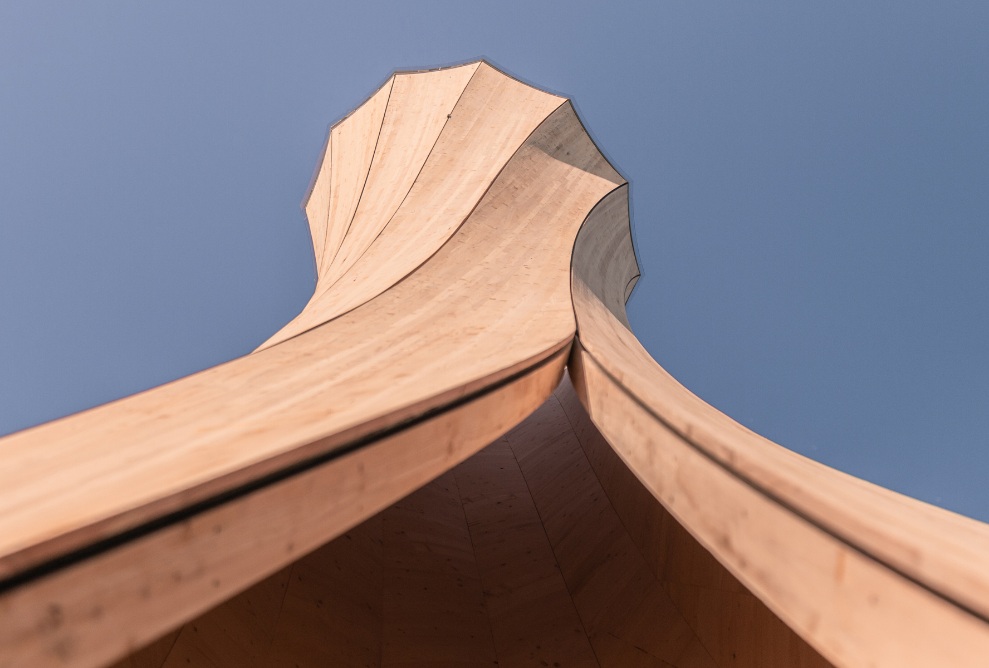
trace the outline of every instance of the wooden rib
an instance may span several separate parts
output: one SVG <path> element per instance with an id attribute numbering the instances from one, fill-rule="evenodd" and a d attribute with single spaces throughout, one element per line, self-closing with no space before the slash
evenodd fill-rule
<path id="1" fill-rule="evenodd" d="M 316 291 L 302 313 L 309 309 L 316 294 L 320 293 L 326 284 L 325 276 L 326 268 L 336 254 L 346 235 L 361 197 L 373 159 L 375 148 L 395 79 L 394 74 L 359 107 L 331 127 L 321 163 L 304 206 L 312 235 L 316 270 Z M 291 337 L 298 331 L 294 324 L 298 320 L 298 315 L 261 345 L 264 348 Z"/>
<path id="2" fill-rule="evenodd" d="M 611 308 L 630 280 L 616 272 L 607 279 L 608 253 L 631 246 L 612 237 L 629 234 L 623 193 L 616 192 L 591 214 L 574 249 L 573 295 L 580 341 L 571 363 L 581 396 L 593 420 L 626 463 L 673 515 L 754 593 L 829 659 L 839 664 L 918 665 L 937 663 L 967 665 L 989 649 L 987 578 L 984 567 L 989 548 L 989 527 L 858 480 L 788 451 L 750 432 L 692 395 L 669 376 L 650 357 Z"/>
<path id="3" fill-rule="evenodd" d="M 388 101 L 394 84 L 394 75 L 363 105 L 332 128 L 330 145 L 333 165 L 337 167 L 331 172 L 331 193 L 323 252 L 319 264 L 319 276 L 333 259 L 348 230 L 367 179 Z"/>
<path id="4" fill-rule="evenodd" d="M 454 111 L 454 107 L 480 63 L 430 72 L 396 74 L 374 157 L 365 187 L 352 222 L 339 250 L 322 273 L 321 279 L 324 286 L 330 285 L 353 265 L 393 216 L 413 185 L 441 131 Z"/>

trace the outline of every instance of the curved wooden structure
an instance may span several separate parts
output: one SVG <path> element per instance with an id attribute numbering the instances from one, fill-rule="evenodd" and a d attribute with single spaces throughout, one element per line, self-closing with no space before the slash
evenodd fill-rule
<path id="1" fill-rule="evenodd" d="M 629 331 L 624 305 L 638 275 L 629 229 L 627 183 L 595 147 L 569 102 L 509 77 L 484 61 L 445 69 L 396 73 L 359 108 L 332 127 L 305 206 L 319 279 L 307 308 L 252 354 L 141 394 L 0 439 L 0 666 L 336 665 L 600 665 L 604 666 L 983 665 L 989 654 L 989 527 L 829 469 L 755 435 L 690 394 L 654 362 Z"/>

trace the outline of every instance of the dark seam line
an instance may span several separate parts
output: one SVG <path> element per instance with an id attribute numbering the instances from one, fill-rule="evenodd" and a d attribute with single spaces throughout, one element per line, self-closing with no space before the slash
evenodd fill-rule
<path id="1" fill-rule="evenodd" d="M 625 287 L 622 297 L 624 303 L 627 304 L 628 299 L 631 295 L 630 287 L 633 283 L 638 281 L 641 277 L 641 273 L 638 273 L 631 277 Z"/>
<path id="2" fill-rule="evenodd" d="M 517 468 L 521 476 L 533 508 L 539 521 L 542 533 L 550 549 L 557 572 L 562 581 L 569 600 L 596 662 L 601 666 L 601 662 L 597 652 L 590 640 L 591 636 L 588 632 L 584 618 L 575 601 L 570 582 L 564 576 L 556 546 L 550 539 L 544 518 L 531 487 L 520 460 L 510 441 L 506 440 L 506 444 L 512 453 Z M 555 390 L 546 401 L 556 401 L 567 420 L 569 425 L 569 417 L 556 396 Z M 571 430 L 578 447 L 582 447 L 579 440 L 571 425 Z"/>
<path id="3" fill-rule="evenodd" d="M 880 557 L 870 553 L 867 549 L 856 544 L 837 530 L 830 527 L 770 491 L 744 474 L 734 469 L 681 432 L 653 410 L 615 378 L 580 341 L 577 334 L 578 344 L 599 370 L 609 378 L 623 393 L 648 414 L 652 416 L 694 450 L 733 477 L 800 519 L 856 552 L 949 604 L 971 615 L 984 623 L 989 623 L 989 618 L 965 604 L 954 599 Z"/>
<path id="4" fill-rule="evenodd" d="M 322 290 L 319 297 L 327 293 L 330 288 L 341 280 L 357 265 L 374 243 L 388 227 L 401 209 L 422 173 L 429 159 L 432 155 L 449 121 L 478 70 L 478 66 L 471 75 L 450 111 L 430 149 L 405 195 L 388 220 L 358 257 L 345 272 Z"/>
<path id="5" fill-rule="evenodd" d="M 572 307 L 575 304 L 573 292 L 573 278 L 575 274 L 575 269 L 574 264 L 577 252 L 577 247 L 581 236 L 589 219 L 603 202 L 613 194 L 622 188 L 627 188 L 628 182 L 626 181 L 607 192 L 600 198 L 588 212 L 583 221 L 574 238 L 571 250 L 570 271 L 571 278 L 569 287 Z M 579 334 L 579 323 L 574 310 L 575 334 L 575 340 Z"/>
<path id="6" fill-rule="evenodd" d="M 231 489 L 116 534 L 99 540 L 0 580 L 0 595 L 11 590 L 145 536 L 310 470 L 405 430 L 492 393 L 540 369 L 568 351 L 565 345 L 505 378 L 463 396 L 358 439 L 328 452 L 314 456 Z"/>
<path id="7" fill-rule="evenodd" d="M 395 74 L 391 79 L 391 83 L 379 127 L 368 168 L 361 186 L 361 190 L 353 212 L 341 239 L 341 244 L 334 252 L 334 256 L 329 260 L 330 264 L 335 258 L 347 237 L 356 215 L 374 164 L 374 159 L 377 154 L 377 149 L 378 145 L 387 115 L 387 111 L 394 88 L 395 80 Z M 324 244 L 324 257 L 325 255 L 325 242 Z M 355 112 L 363 106 L 362 104 Z M 326 269 L 330 266 L 326 264 Z"/>
<path id="8" fill-rule="evenodd" d="M 555 108 L 538 124 L 515 150 L 489 184 L 478 200 L 461 222 L 441 245 L 419 264 L 398 280 L 377 294 L 365 301 L 333 317 L 274 344 L 267 348 L 272 348 L 280 344 L 309 332 L 338 318 L 342 317 L 368 303 L 372 301 L 389 290 L 403 283 L 425 265 L 444 248 L 445 248 L 466 224 L 490 190 L 500 177 L 502 173 L 537 130 L 557 111 L 569 100 L 563 100 L 559 106 Z"/>
<path id="9" fill-rule="evenodd" d="M 332 187 L 333 169 L 333 153 L 332 130 L 327 138 L 327 151 L 329 154 L 329 172 L 327 176 L 329 182 L 327 186 L 328 191 L 327 196 L 327 209 L 324 221 L 323 230 L 323 239 L 320 250 L 320 255 L 317 259 L 317 264 L 316 281 L 318 286 L 320 276 L 323 270 L 323 259 L 326 253 L 326 244 L 328 236 L 328 230 L 333 191 Z"/>
<path id="10" fill-rule="evenodd" d="M 175 629 L 173 632 L 175 633 L 175 637 L 169 645 L 169 648 L 162 662 L 162 667 L 166 663 L 168 658 L 174 650 L 177 645 L 179 639 L 181 634 L 181 629 Z"/>

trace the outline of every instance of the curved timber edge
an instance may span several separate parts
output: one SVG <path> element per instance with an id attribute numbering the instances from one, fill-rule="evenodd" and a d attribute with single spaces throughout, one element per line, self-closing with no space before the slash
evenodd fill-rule
<path id="1" fill-rule="evenodd" d="M 271 484 L 42 577 L 31 580 L 0 597 L 0 667 L 79 665 L 100 666 L 129 654 L 192 617 L 211 608 L 299 558 L 446 471 L 522 420 L 551 394 L 563 371 L 567 348 L 515 378 L 454 407 L 410 425 L 367 446 L 306 469 Z"/>
<path id="2" fill-rule="evenodd" d="M 846 475 L 774 444 L 731 420 L 680 385 L 651 358 L 628 328 L 623 302 L 637 274 L 629 229 L 627 187 L 606 196 L 589 215 L 576 241 L 572 263 L 572 293 L 579 331 L 568 368 L 590 418 L 633 473 L 680 524 L 775 613 L 834 664 L 890 666 L 981 665 L 989 654 L 989 526 Z"/>

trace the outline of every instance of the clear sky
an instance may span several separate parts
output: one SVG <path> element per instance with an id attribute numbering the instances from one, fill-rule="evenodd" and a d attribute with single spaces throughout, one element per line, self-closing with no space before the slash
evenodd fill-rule
<path id="1" fill-rule="evenodd" d="M 634 330 L 653 355 L 693 391 L 754 430 L 831 465 L 959 512 L 989 519 L 989 2 L 517 2 L 256 2 L 5 2 L 0 5 L 0 433 L 11 432 L 173 379 L 250 351 L 302 308 L 315 282 L 307 226 L 299 208 L 329 124 L 363 100 L 394 68 L 429 67 L 483 56 L 526 80 L 572 96 L 591 133 L 632 185 L 634 228 L 643 276 L 629 306 Z"/>

